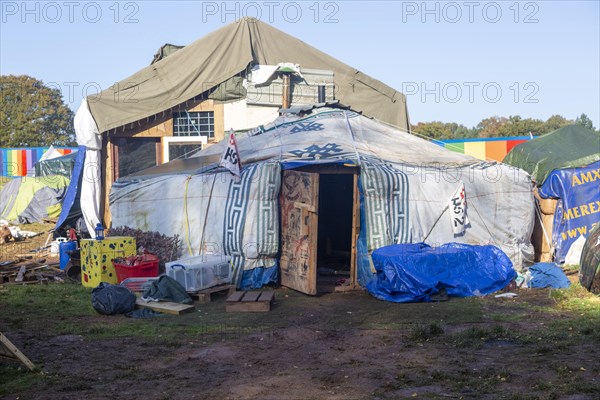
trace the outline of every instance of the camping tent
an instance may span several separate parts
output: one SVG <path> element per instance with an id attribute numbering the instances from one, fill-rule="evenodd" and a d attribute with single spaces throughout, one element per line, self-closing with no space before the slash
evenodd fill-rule
<path id="1" fill-rule="evenodd" d="M 237 140 L 243 167 L 241 183 L 234 183 L 228 171 L 217 167 L 226 141 L 203 150 L 191 158 L 173 161 L 118 180 L 111 189 L 110 204 L 114 227 L 125 226 L 172 235 L 179 234 L 184 240 L 185 253 L 194 254 L 213 252 L 232 256 L 234 264 L 243 271 L 242 287 L 256 287 L 276 280 L 280 270 L 282 284 L 307 293 L 314 293 L 315 270 L 314 261 L 322 247 L 333 246 L 337 237 L 346 237 L 356 264 L 357 281 L 364 286 L 374 275 L 369 254 L 377 248 L 396 243 L 426 242 L 433 245 L 455 241 L 474 244 L 495 244 L 505 252 L 518 268 L 534 254 L 529 240 L 533 225 L 533 201 L 530 178 L 524 171 L 501 164 L 483 162 L 472 157 L 452 152 L 410 134 L 346 109 L 332 108 L 298 109 L 296 114 L 284 114 L 272 123 L 238 135 Z M 469 223 L 464 234 L 455 235 L 448 204 L 462 181 L 466 191 Z M 324 235 L 330 239 L 323 244 L 319 238 Z"/>
<path id="2" fill-rule="evenodd" d="M 543 185 L 548 176 L 553 170 L 582 167 L 600 160 L 600 133 L 585 128 L 579 125 L 569 125 L 514 147 L 504 158 L 503 162 L 517 167 L 529 172 L 533 179 L 539 186 Z"/>
<path id="3" fill-rule="evenodd" d="M 555 250 L 555 261 L 563 263 L 570 247 L 580 235 L 587 237 L 593 225 L 600 221 L 600 145 L 600 133 L 585 128 L 578 125 L 570 125 L 517 146 L 505 157 L 504 162 L 523 169 L 529 172 L 538 186 L 539 193 L 542 198 L 559 198 L 554 215 L 552 234 L 552 245 Z"/>
<path id="4" fill-rule="evenodd" d="M 40 178 L 15 178 L 3 187 L 0 193 L 0 218 L 16 224 L 38 222 L 47 217 L 58 217 L 61 211 L 61 202 L 65 195 L 69 182 L 68 178 L 61 176 L 49 176 Z"/>

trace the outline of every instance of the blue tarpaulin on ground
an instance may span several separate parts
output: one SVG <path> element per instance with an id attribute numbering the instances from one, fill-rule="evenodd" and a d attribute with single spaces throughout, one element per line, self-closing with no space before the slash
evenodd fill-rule
<path id="1" fill-rule="evenodd" d="M 449 296 L 463 297 L 490 294 L 503 288 L 517 276 L 509 257 L 498 248 L 492 245 L 480 246 L 455 243 L 450 243 L 434 248 L 424 243 L 385 246 L 372 252 L 372 260 L 378 275 L 366 285 L 368 291 L 374 296 L 382 300 L 397 302 L 410 302 L 431 301 L 431 297 L 444 288 Z"/>
<path id="2" fill-rule="evenodd" d="M 553 225 L 552 240 L 556 251 L 555 262 L 563 263 L 570 247 L 577 238 L 581 235 L 587 238 L 594 224 L 600 222 L 600 160 L 585 167 L 555 170 L 550 174 L 539 190 L 540 196 L 544 198 L 560 198 L 555 213 Z"/>
<path id="3" fill-rule="evenodd" d="M 567 288 L 571 285 L 569 280 L 561 268 L 555 263 L 538 263 L 528 268 L 531 275 L 531 280 L 527 286 L 531 288 L 544 288 L 548 287 L 557 288 Z"/>

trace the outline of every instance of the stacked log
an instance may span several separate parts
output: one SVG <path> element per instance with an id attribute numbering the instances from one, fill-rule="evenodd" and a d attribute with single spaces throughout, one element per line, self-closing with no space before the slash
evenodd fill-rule
<path id="1" fill-rule="evenodd" d="M 531 240 L 535 251 L 535 262 L 551 262 L 553 259 L 552 234 L 554 215 L 558 200 L 554 199 L 542 199 L 539 195 L 536 188 L 534 191 L 535 200 L 541 211 L 541 222 L 540 219 L 540 215 L 536 212 L 535 222 Z M 544 233 L 545 229 L 546 235 Z"/>

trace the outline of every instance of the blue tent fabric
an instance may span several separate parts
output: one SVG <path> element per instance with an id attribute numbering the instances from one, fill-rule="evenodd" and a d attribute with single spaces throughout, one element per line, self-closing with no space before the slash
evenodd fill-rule
<path id="1" fill-rule="evenodd" d="M 503 288 L 517 276 L 512 263 L 506 254 L 496 247 L 491 245 L 480 246 L 455 243 L 450 243 L 434 248 L 424 243 L 385 246 L 372 252 L 372 259 L 378 275 L 365 286 L 369 292 L 378 299 L 394 302 L 431 302 L 431 296 L 437 294 L 444 287 L 449 296 L 465 297 L 490 294 Z"/>
<path id="2" fill-rule="evenodd" d="M 358 186 L 360 205 L 360 223 L 359 234 L 357 242 L 357 281 L 362 287 L 366 287 L 367 283 L 373 278 L 373 274 L 371 270 L 371 259 L 368 250 L 366 225 L 367 227 L 366 218 L 366 214 L 364 194 L 362 179 L 360 176 L 358 182 Z"/>
<path id="3" fill-rule="evenodd" d="M 63 202 L 61 213 L 55 227 L 56 231 L 64 224 L 70 215 L 71 210 L 79 196 L 79 189 L 83 172 L 83 167 L 85 158 L 86 146 L 79 146 L 69 186 Z"/>
<path id="4" fill-rule="evenodd" d="M 568 288 L 570 285 L 570 281 L 559 266 L 554 263 L 538 263 L 528 268 L 531 275 L 531 279 L 528 285 L 531 288 L 545 288 L 549 287 L 554 288 Z"/>
<path id="5" fill-rule="evenodd" d="M 243 290 L 258 289 L 266 285 L 279 283 L 279 266 L 278 264 L 272 267 L 259 267 L 249 270 L 243 271 L 240 287 Z"/>

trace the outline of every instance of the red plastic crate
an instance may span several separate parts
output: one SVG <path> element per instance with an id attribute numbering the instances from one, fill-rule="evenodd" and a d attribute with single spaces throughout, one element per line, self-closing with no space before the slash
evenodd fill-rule
<path id="1" fill-rule="evenodd" d="M 126 259 L 127 264 L 125 263 L 121 263 L 113 262 L 117 277 L 119 283 L 128 278 L 147 277 L 154 277 L 158 276 L 159 270 L 159 261 L 157 257 L 151 254 L 145 254 L 141 256 L 133 256 Z"/>

